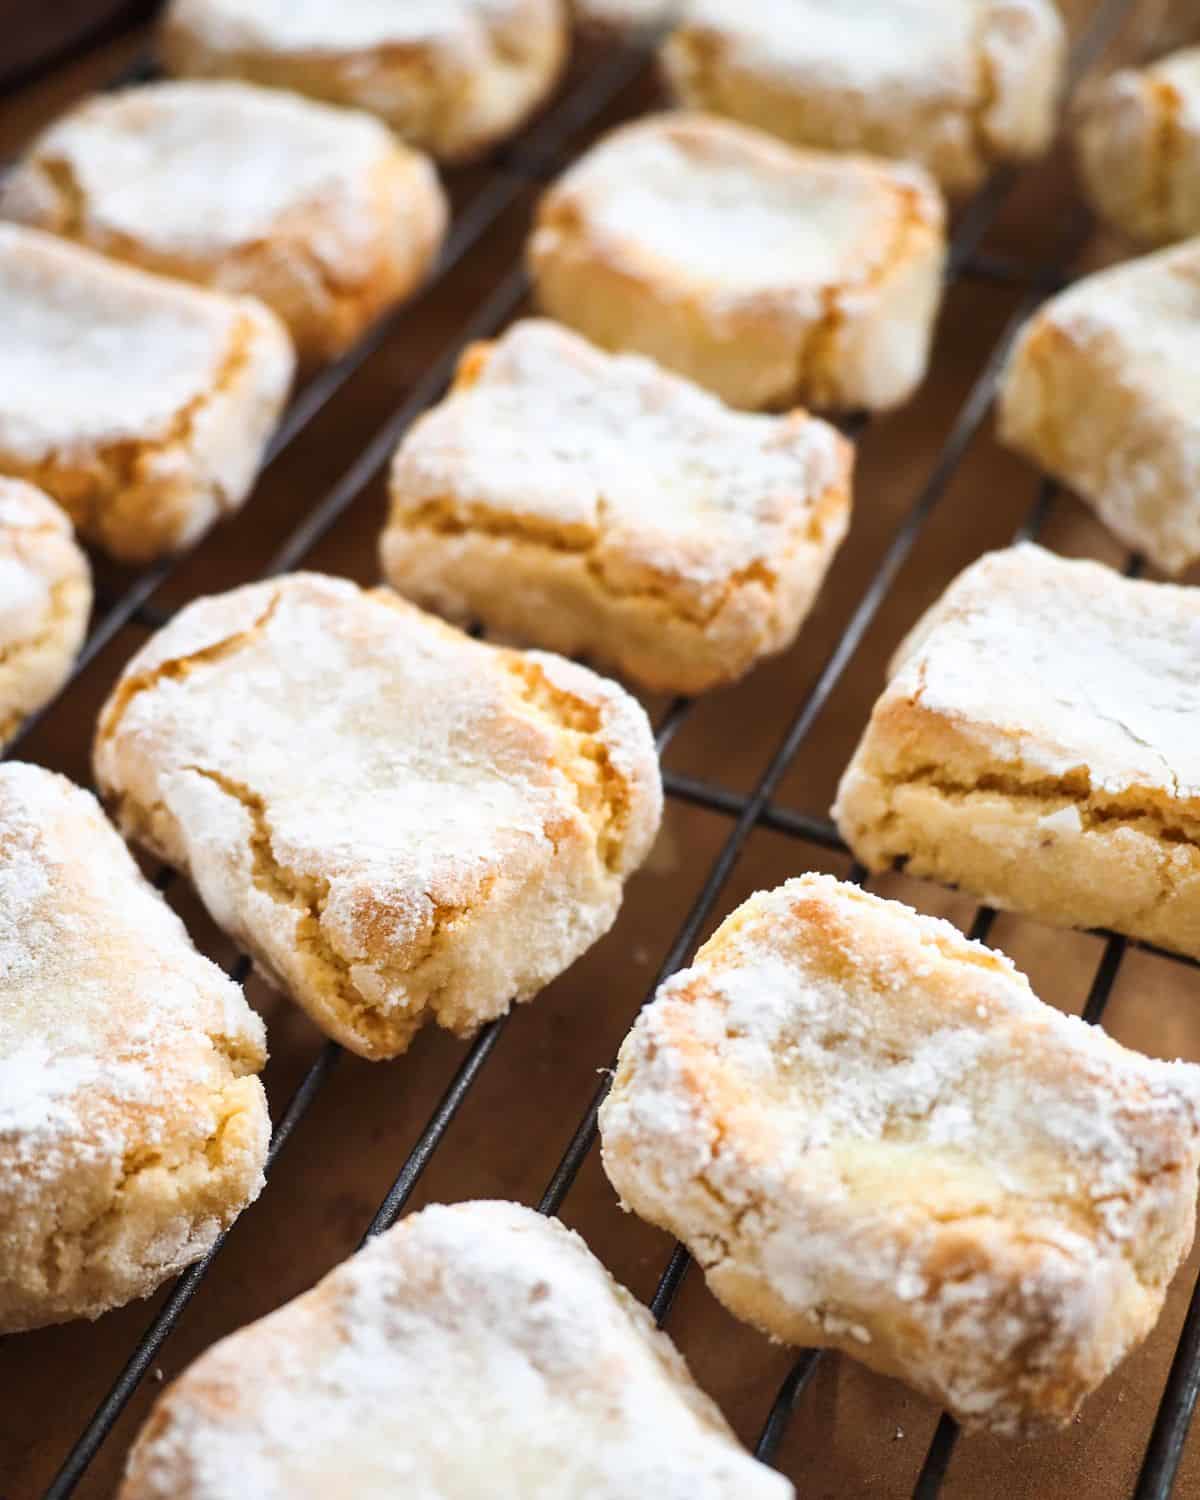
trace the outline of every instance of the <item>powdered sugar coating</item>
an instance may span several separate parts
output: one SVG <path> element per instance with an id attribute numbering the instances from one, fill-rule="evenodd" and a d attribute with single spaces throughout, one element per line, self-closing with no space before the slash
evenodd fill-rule
<path id="1" fill-rule="evenodd" d="M 126 262 L 223 290 L 260 296 L 285 321 L 306 359 L 334 355 L 382 308 L 409 292 L 427 270 L 444 228 L 447 210 L 432 165 L 369 115 L 230 80 L 153 83 L 94 97 L 62 117 L 40 135 L 0 189 L 0 214 L 53 231 Z"/>
<path id="2" fill-rule="evenodd" d="M 1096 562 L 1064 559 L 1027 542 L 983 557 L 960 575 L 896 653 L 887 690 L 931 714 L 953 716 L 961 733 L 977 740 L 988 760 L 1020 765 L 1023 778 L 1067 777 L 1084 765 L 1093 790 L 1118 795 L 1149 786 L 1200 815 L 1200 747 L 1194 729 L 1200 710 L 1200 676 L 1195 669 L 1200 641 L 1200 593 L 1190 588 L 1124 578 Z"/>
<path id="3" fill-rule="evenodd" d="M 259 1191 L 267 1133 L 266 1106 L 256 1074 L 265 1060 L 263 1027 L 231 980 L 193 949 L 179 920 L 147 883 L 90 795 L 40 768 L 10 762 L 0 768 L 0 1213 L 0 1329 L 9 1330 L 98 1313 L 149 1291 L 208 1249 L 222 1227 Z"/>
<path id="4" fill-rule="evenodd" d="M 667 74 L 685 104 L 725 114 L 799 144 L 834 150 L 858 150 L 921 162 L 949 191 L 967 191 L 981 178 L 991 160 L 1032 155 L 1049 145 L 1064 52 L 1064 30 L 1051 0 L 855 0 L 764 0 L 750 8 L 736 0 L 687 0 L 663 55 Z"/>
<path id="5" fill-rule="evenodd" d="M 528 319 L 515 325 L 497 343 L 469 350 L 450 398 L 420 421 L 401 445 L 391 471 L 392 512 L 382 543 L 385 573 L 402 593 L 460 618 L 475 616 L 503 634 L 612 662 L 656 688 L 691 692 L 725 679 L 793 638 L 845 528 L 851 453 L 835 429 L 799 411 L 779 418 L 739 413 L 640 356 L 608 356 L 556 324 Z M 530 576 L 515 588 L 514 568 Z"/>
<path id="6" fill-rule="evenodd" d="M 906 399 L 924 372 L 932 323 L 940 301 L 945 209 L 935 185 L 918 166 L 792 149 L 757 131 L 700 113 L 674 112 L 644 118 L 611 132 L 566 171 L 542 198 L 528 254 L 541 307 L 606 349 L 645 353 L 739 407 L 772 409 L 798 404 L 885 407 Z"/>
<path id="7" fill-rule="evenodd" d="M 1200 553 L 1200 372 L 1200 242 L 1191 241 L 1086 277 L 1044 305 L 1023 330 L 1012 351 L 1001 390 L 999 422 L 1001 436 L 1076 490 L 1120 539 L 1170 573 L 1182 572 Z"/>
<path id="8" fill-rule="evenodd" d="M 35 480 L 66 508 L 79 530 L 126 561 L 144 561 L 185 544 L 248 496 L 263 448 L 290 386 L 295 361 L 287 335 L 272 313 L 254 299 L 228 297 L 123 266 L 30 228 L 0 223 L 0 314 L 6 333 L 0 344 L 0 472 Z"/>
<path id="9" fill-rule="evenodd" d="M 401 1052 L 427 1014 L 464 1033 L 537 991 L 609 927 L 619 906 L 623 878 L 641 862 L 657 829 L 662 793 L 644 712 L 619 689 L 558 658 L 508 653 L 472 641 L 391 596 L 318 575 L 297 575 L 200 601 L 184 611 L 131 661 L 102 718 L 96 749 L 97 778 L 126 829 L 191 874 L 215 919 L 245 943 L 267 977 L 293 994 L 332 1035 L 369 1056 Z"/>
<path id="10" fill-rule="evenodd" d="M 550 89 L 564 60 L 569 34 L 564 0 L 339 0 L 335 5 L 316 0 L 174 0 L 165 10 L 162 46 L 168 71 L 191 76 L 242 77 L 376 113 L 403 137 L 447 160 L 475 155 L 517 128 Z"/>
<path id="11" fill-rule="evenodd" d="M 1083 1398 L 1156 1319 L 1167 1283 L 1191 1244 L 1200 1142 L 1200 1068 L 1143 1058 L 1038 1001 L 1012 963 L 939 922 L 821 876 L 807 876 L 752 898 L 726 921 L 690 968 L 667 982 L 627 1039 L 601 1122 L 606 1170 L 629 1206 L 684 1238 L 706 1268 L 712 1289 L 735 1310 L 789 1341 L 834 1344 L 936 1396 L 967 1424 L 1018 1433 L 1070 1419 Z"/>
<path id="12" fill-rule="evenodd" d="M 62 685 L 85 631 L 92 599 L 89 563 L 75 543 L 67 516 L 40 491 L 21 481 L 0 479 L 0 744 L 9 738 L 25 717 L 43 706 Z"/>
<path id="13" fill-rule="evenodd" d="M 895 656 L 890 679 L 839 788 L 834 814 L 851 848 L 874 870 L 904 856 L 911 872 L 961 884 L 987 902 L 1067 925 L 1108 928 L 1200 956 L 1200 760 L 1191 727 L 1200 704 L 1195 668 L 1200 612 L 1194 589 L 1123 578 L 1096 563 L 1064 560 L 1028 544 L 983 557 L 964 572 L 920 621 Z"/>
<path id="14" fill-rule="evenodd" d="M 596 1500 L 735 1500 L 787 1500 L 792 1485 L 744 1453 L 712 1402 L 694 1385 L 683 1361 L 640 1305 L 615 1283 L 577 1235 L 523 1207 L 494 1201 L 428 1207 L 396 1226 L 287 1307 L 209 1350 L 161 1400 L 134 1450 L 120 1500 L 228 1500 L 251 1493 L 259 1500 L 307 1500 L 340 1492 L 364 1500 L 404 1492 L 430 1500 L 550 1500 L 568 1494 Z"/>

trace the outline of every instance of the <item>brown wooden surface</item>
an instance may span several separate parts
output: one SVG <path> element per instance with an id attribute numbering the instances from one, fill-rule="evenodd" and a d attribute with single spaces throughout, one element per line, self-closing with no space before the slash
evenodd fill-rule
<path id="1" fill-rule="evenodd" d="M 673 802 L 649 867 L 632 882 L 615 932 L 515 1018 L 423 1178 L 413 1204 L 489 1195 L 536 1201 L 731 826 L 726 819 Z M 464 1045 L 430 1029 L 399 1062 L 374 1066 L 345 1057 L 283 1154 L 263 1198 L 247 1213 L 78 1493 L 91 1498 L 111 1495 L 124 1454 L 157 1388 L 218 1337 L 281 1304 L 350 1252 L 460 1061 Z M 738 686 L 699 705 L 669 752 L 667 765 L 742 790 L 751 787 L 839 636 L 899 519 L 912 503 L 1021 291 L 973 277 L 951 290 L 939 328 L 935 369 L 912 404 L 872 425 L 861 441 L 855 522 L 819 604 L 794 649 Z M 419 305 L 322 418 L 265 475 L 244 514 L 209 539 L 161 593 L 171 603 L 251 578 L 289 530 L 339 476 L 512 260 L 527 226 L 531 189 L 482 248 Z M 782 803 L 822 814 L 878 690 L 888 653 L 919 612 L 976 554 L 1009 540 L 1038 489 L 1035 472 L 996 446 L 989 421 L 974 438 L 863 646 L 785 779 Z M 949 1500 L 1045 1500 L 1068 1495 L 1110 1500 L 1129 1495 L 1198 1265 L 1195 1256 L 1177 1280 L 1158 1329 L 1059 1438 L 1030 1444 L 962 1440 L 943 1491 Z M 926 1401 L 844 1359 L 826 1358 L 797 1410 L 779 1458 L 805 1500 L 889 1500 L 909 1494 L 939 1413 Z M 0 1500 L 34 1500 L 151 1317 L 155 1301 L 114 1312 L 94 1325 L 72 1324 L 0 1343 Z M 668 1324 L 702 1385 L 716 1397 L 743 1438 L 752 1443 L 791 1358 L 721 1311 L 693 1269 Z M 1134 953 L 1126 959 L 1106 1019 L 1112 1034 L 1155 1055 L 1200 1057 L 1200 975 L 1160 958 Z M 666 1237 L 619 1212 L 593 1153 L 562 1211 L 622 1280 L 649 1298 L 671 1247 Z M 1103 946 L 1098 939 L 1001 916 L 992 937 L 1024 967 L 1045 1000 L 1079 1011 Z M 146 632 L 129 628 L 115 641 L 24 745 L 21 753 L 87 781 L 90 724 L 115 674 Z M 1034 262 L 1052 250 L 1074 205 L 1069 169 L 1060 154 L 1021 177 L 987 240 L 987 248 Z M 811 867 L 844 871 L 846 861 L 766 831 L 755 834 L 713 913 L 717 921 L 748 894 Z M 321 1042 L 300 1012 L 253 980 L 248 993 L 267 1019 L 272 1054 L 265 1080 L 277 1115 Z M 384 495 L 376 481 L 309 560 L 312 565 L 372 582 Z M 115 70 L 130 49 L 118 48 L 7 110 L 0 124 L 2 154 L 67 98 Z M 1121 563 L 1120 551 L 1080 505 L 1061 497 L 1044 536 L 1058 549 Z M 897 876 L 875 886 L 966 925 L 975 909 L 965 897 Z M 181 881 L 171 892 L 198 942 L 222 962 L 234 956 Z M 1200 1438 L 1186 1454 L 1177 1495 L 1200 1496 Z M 629 91 L 613 118 L 656 103 L 650 81 Z M 455 201 L 464 203 L 488 174 L 483 167 L 455 175 Z M 1083 264 L 1109 252 L 1089 245 Z"/>

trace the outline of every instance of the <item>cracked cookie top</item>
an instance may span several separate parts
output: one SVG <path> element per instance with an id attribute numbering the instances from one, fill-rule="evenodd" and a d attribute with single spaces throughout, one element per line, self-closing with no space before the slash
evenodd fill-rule
<path id="1" fill-rule="evenodd" d="M 231 375 L 230 364 L 242 357 L 252 334 L 267 330 L 281 366 L 290 364 L 285 337 L 272 316 L 257 302 L 220 295 L 123 266 L 43 232 L 0 223 L 0 425 L 0 461 L 33 464 L 52 458 L 85 466 L 91 451 L 125 442 L 165 443 L 186 429 L 193 408 L 203 403 Z"/>
<path id="2" fill-rule="evenodd" d="M 55 591 L 73 581 L 84 586 L 79 609 L 71 612 L 85 614 L 90 593 L 88 563 L 74 541 L 72 525 L 63 511 L 38 489 L 22 481 L 0 478 L 0 666 L 7 652 L 36 636 L 52 619 L 55 609 Z M 71 635 L 77 634 L 75 620 L 71 621 Z"/>
<path id="3" fill-rule="evenodd" d="M 125 828 L 192 875 L 216 918 L 243 939 L 268 977 L 289 989 L 337 1037 L 373 1056 L 401 1050 L 427 1012 L 465 1032 L 541 987 L 607 927 L 618 909 L 622 880 L 642 861 L 657 828 L 662 794 L 649 728 L 642 709 L 618 687 L 556 656 L 502 650 L 470 639 L 385 591 L 367 593 L 347 581 L 302 573 L 189 605 L 131 661 L 102 716 L 96 746 L 96 774 Z"/>
<path id="4" fill-rule="evenodd" d="M 530 0 L 403 0 L 339 0 L 335 5 L 323 0 L 175 0 L 169 9 L 168 23 L 181 27 L 196 27 L 210 45 L 226 50 L 261 49 L 321 55 L 350 49 L 424 47 L 479 51 L 494 33 L 503 34 L 531 17 Z"/>
<path id="5" fill-rule="evenodd" d="M 419 422 L 397 452 L 391 475 L 392 525 L 510 536 L 563 552 L 586 554 L 598 585 L 621 597 L 642 594 L 664 599 L 685 618 L 703 623 L 719 609 L 740 578 L 759 575 L 769 586 L 785 556 L 806 537 L 818 538 L 829 515 L 845 507 L 852 450 L 832 426 L 799 411 L 782 418 L 734 412 L 713 396 L 638 355 L 609 356 L 568 330 L 548 321 L 528 320 L 514 325 L 498 342 L 467 351 L 451 397 Z"/>
<path id="6" fill-rule="evenodd" d="M 253 251 L 262 240 L 275 243 L 278 254 L 311 254 L 314 271 L 339 285 L 367 278 L 378 260 L 380 235 L 403 233 L 403 224 L 382 221 L 387 206 L 376 174 L 395 157 L 410 157 L 415 191 L 435 193 L 431 169 L 370 115 L 307 100 L 293 94 L 229 80 L 151 83 L 90 99 L 51 125 L 7 178 L 0 196 L 0 212 L 132 259 L 140 252 L 196 259 Z"/>
<path id="7" fill-rule="evenodd" d="M 1145 1334 L 1191 1235 L 1200 1139 L 1200 1069 L 1131 1053 L 1095 1029 L 1040 1002 L 1008 958 L 964 937 L 952 926 L 824 876 L 808 875 L 750 899 L 725 921 L 688 969 L 666 982 L 627 1038 L 600 1120 L 606 1169 L 627 1205 L 683 1237 L 737 1311 L 793 1342 L 834 1342 L 950 1402 L 961 1420 L 1012 1431 L 1066 1418 L 1132 1338 Z"/>
<path id="8" fill-rule="evenodd" d="M 945 726 L 939 740 L 907 739 L 894 745 L 928 764 L 932 753 L 942 757 L 941 768 L 951 782 L 969 765 L 973 775 L 1012 774 L 1025 784 L 1058 780 L 1080 792 L 1090 791 L 1146 801 L 1166 796 L 1200 814 L 1200 746 L 1194 729 L 1200 710 L 1200 592 L 1181 586 L 1124 578 L 1098 563 L 1063 559 L 1031 543 L 988 554 L 970 566 L 918 623 L 893 658 L 889 685 L 876 710 L 876 718 L 887 725 L 915 715 Z"/>
<path id="9" fill-rule="evenodd" d="M 779 304 L 809 322 L 823 318 L 831 291 L 851 297 L 889 265 L 916 218 L 940 230 L 944 214 L 938 193 L 921 169 L 858 157 L 794 150 L 758 132 L 709 115 L 681 112 L 652 116 L 614 130 L 573 165 L 543 197 L 529 251 L 535 267 L 569 241 L 582 240 L 592 255 L 680 297 L 699 296 L 712 305 L 768 313 Z"/>
<path id="10" fill-rule="evenodd" d="M 681 1357 L 642 1306 L 612 1279 L 576 1233 L 517 1204 L 479 1201 L 427 1208 L 401 1221 L 295 1301 L 207 1351 L 160 1400 L 134 1448 L 120 1500 L 230 1500 L 245 1494 L 248 1474 L 257 1500 L 313 1500 L 320 1495 L 415 1494 L 426 1500 L 538 1500 L 567 1495 L 609 1500 L 789 1500 L 791 1483 L 745 1454 L 715 1405 L 695 1385 Z"/>

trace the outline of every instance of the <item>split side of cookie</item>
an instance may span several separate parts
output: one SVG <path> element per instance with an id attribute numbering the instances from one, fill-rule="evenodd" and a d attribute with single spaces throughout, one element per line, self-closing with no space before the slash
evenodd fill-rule
<path id="1" fill-rule="evenodd" d="M 1066 1423 L 1120 1359 L 1154 1327 L 1170 1280 L 1192 1245 L 1200 1148 L 1200 1068 L 1144 1058 L 1039 1001 L 1011 962 L 942 922 L 823 876 L 807 876 L 753 897 L 729 917 L 687 970 L 667 981 L 627 1038 L 600 1121 L 605 1169 L 627 1207 L 683 1239 L 703 1267 L 711 1289 L 734 1313 L 788 1343 L 836 1348 L 925 1392 L 970 1429 L 1023 1437 Z"/>
<path id="2" fill-rule="evenodd" d="M 602 935 L 616 918 L 625 880 L 642 862 L 658 829 L 663 793 L 650 729 L 642 708 L 617 686 L 557 656 L 504 650 L 475 641 L 386 591 L 365 592 L 346 580 L 301 573 L 195 602 L 158 633 L 129 663 L 101 717 L 94 754 L 97 781 L 125 833 L 190 875 L 216 921 L 235 937 L 268 980 L 291 995 L 332 1036 L 360 1054 L 378 1059 L 402 1052 L 427 1019 L 465 1035 L 537 992 Z"/>
<path id="3" fill-rule="evenodd" d="M 1107 928 L 1200 958 L 1200 752 L 1194 728 L 1200 700 L 1196 662 L 1200 631 L 1200 591 L 1125 578 L 1094 562 L 1065 560 L 1028 544 L 985 556 L 965 571 L 915 627 L 892 661 L 889 680 L 841 784 L 834 813 L 843 836 L 868 869 L 879 870 L 902 858 L 909 872 L 960 885 L 983 901 L 1063 925 Z"/>
<path id="4" fill-rule="evenodd" d="M 448 399 L 420 420 L 400 446 L 390 473 L 391 514 L 380 544 L 385 576 L 402 594 L 461 623 L 481 620 L 492 635 L 596 660 L 659 692 L 696 693 L 736 679 L 762 658 L 792 644 L 847 528 L 853 450 L 834 428 L 800 410 L 780 417 L 732 412 L 716 398 L 637 356 L 609 356 L 558 325 L 532 320 L 517 324 L 495 343 L 468 349 Z"/>
<path id="5" fill-rule="evenodd" d="M 0 475 L 29 480 L 64 507 L 80 534 L 125 562 L 140 564 L 188 545 L 246 500 L 291 383 L 295 360 L 290 340 L 276 317 L 257 300 L 208 291 L 125 266 L 40 231 L 12 224 L 0 225 Z"/>
<path id="6" fill-rule="evenodd" d="M 571 166 L 542 198 L 527 252 L 537 299 L 543 310 L 607 350 L 644 353 L 738 407 L 763 410 L 793 407 L 888 408 L 907 400 L 924 375 L 941 292 L 946 210 L 936 187 L 920 167 L 869 158 L 795 149 L 751 128 L 699 113 L 676 112 L 641 119 L 612 131 Z"/>
<path id="7" fill-rule="evenodd" d="M 0 1333 L 92 1317 L 151 1292 L 209 1250 L 219 1234 L 260 1191 L 269 1130 L 265 1096 L 257 1075 L 265 1062 L 264 1030 L 236 985 L 194 949 L 180 921 L 144 877 L 91 795 L 43 769 L 10 761 L 0 768 Z"/>
<path id="8" fill-rule="evenodd" d="M 444 233 L 448 211 L 433 166 L 369 115 L 230 80 L 145 83 L 88 99 L 43 131 L 0 187 L 0 215 L 56 233 L 127 263 L 231 293 L 256 295 L 282 319 L 306 365 L 336 357 L 377 317 L 411 293 L 427 275 Z"/>

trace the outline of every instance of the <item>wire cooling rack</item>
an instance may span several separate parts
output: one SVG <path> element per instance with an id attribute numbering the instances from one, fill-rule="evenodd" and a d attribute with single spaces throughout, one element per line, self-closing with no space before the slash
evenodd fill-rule
<path id="1" fill-rule="evenodd" d="M 1042 298 L 1060 286 L 1087 233 L 1087 223 L 1072 218 L 1045 262 L 1030 265 L 981 250 L 981 243 L 1017 182 L 1019 172 L 1005 167 L 994 174 L 959 214 L 949 259 L 947 278 L 1001 282 L 1018 290 L 1020 302 L 960 406 L 932 465 L 921 481 L 836 642 L 749 791 L 738 792 L 699 777 L 664 771 L 667 796 L 727 820 L 728 833 L 642 1002 L 691 955 L 753 833 L 763 828 L 842 855 L 848 852 L 830 821 L 792 809 L 777 800 L 783 780 L 857 653 L 899 574 L 950 486 L 993 401 L 1007 348 L 1016 330 Z M 653 36 L 589 52 L 589 66 L 574 70 L 565 89 L 535 125 L 493 159 L 480 189 L 460 207 L 426 297 L 491 233 L 531 186 L 554 175 L 572 155 L 572 147 L 653 64 Z M 464 344 L 496 334 L 519 308 L 530 289 L 518 255 L 512 258 L 399 406 L 372 435 L 355 460 L 295 524 L 258 577 L 282 573 L 302 564 L 382 470 L 403 433 L 445 390 Z M 204 1258 L 175 1282 L 44 1493 L 44 1500 L 63 1500 L 74 1493 L 202 1281 L 212 1273 L 233 1226 Z M 1200 1284 L 1192 1296 L 1132 1494 L 1135 1500 L 1165 1500 L 1172 1492 L 1200 1383 Z M 509 1021 L 502 1017 L 477 1034 L 366 1229 L 364 1239 L 387 1228 L 399 1217 Z M 187 554 L 154 565 L 115 589 L 100 587 L 93 627 L 65 691 L 70 693 L 88 668 L 126 625 L 158 626 L 169 616 L 153 598 L 186 565 Z M 267 453 L 268 468 L 296 442 L 373 354 L 404 330 L 412 304 L 379 322 L 347 356 L 315 377 L 296 395 Z M 774 1460 L 795 1410 L 821 1363 L 839 1357 L 819 1351 L 800 1351 L 763 1421 L 755 1452 L 766 1462 Z M 537 1206 L 545 1213 L 559 1212 L 596 1140 L 596 1115 L 607 1088 L 607 1072 L 587 1104 Z M 329 1042 L 315 1056 L 275 1126 L 268 1158 L 268 1174 L 337 1064 L 341 1049 Z M 958 1428 L 945 1414 L 935 1428 L 912 1494 L 920 1500 L 939 1495 L 954 1453 Z M 1099 1024 L 1128 950 L 1145 946 L 1105 933 L 1103 948 L 1082 1013 Z M 1102 3 L 1071 60 L 1074 80 L 1109 39 L 1133 0 Z M 691 1261 L 678 1245 L 660 1276 L 650 1307 L 660 1325 L 667 1321 Z M 1017 537 L 1037 538 L 1055 505 L 1056 487 L 1043 481 Z M 693 711 L 689 701 L 677 700 L 660 717 L 655 738 L 663 754 Z M 111 82 L 129 84 L 155 76 L 153 57 L 146 56 Z M 997 914 L 980 907 L 969 935 L 986 940 Z M 229 970 L 240 983 L 251 967 L 243 956 Z M 851 418 L 842 425 L 853 436 L 867 420 Z M 35 727 L 34 719 L 7 752 L 12 755 Z M 864 881 L 864 868 L 853 865 L 849 878 Z M 1137 573 L 1141 560 L 1129 558 L 1126 571 Z M 157 882 L 165 889 L 172 877 L 165 870 Z"/>

